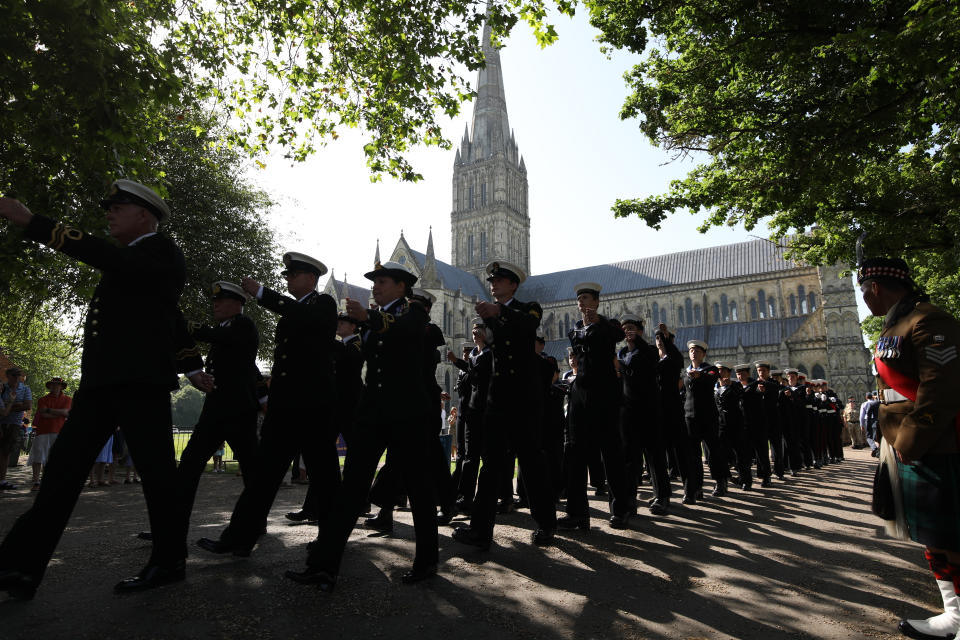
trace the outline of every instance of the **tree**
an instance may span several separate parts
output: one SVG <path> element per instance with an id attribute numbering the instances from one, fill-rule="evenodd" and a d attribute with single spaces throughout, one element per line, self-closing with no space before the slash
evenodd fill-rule
<path id="1" fill-rule="evenodd" d="M 204 402 L 204 394 L 191 385 L 184 377 L 180 379 L 180 388 L 171 395 L 171 410 L 173 426 L 180 428 L 192 428 L 198 421 Z"/>
<path id="2" fill-rule="evenodd" d="M 691 155 L 705 160 L 664 194 L 616 201 L 616 216 L 638 215 L 656 229 L 666 216 L 681 209 L 710 211 L 701 231 L 713 226 L 743 224 L 748 230 L 765 220 L 779 239 L 798 231 L 792 254 L 809 263 L 854 263 L 854 240 L 865 229 L 867 254 L 906 255 L 917 278 L 939 303 L 960 312 L 956 290 L 960 260 L 960 69 L 955 60 L 960 47 L 960 5 L 946 0 L 782 0 L 761 2 L 742 0 L 587 0 L 592 20 L 607 45 L 645 54 L 645 59 L 625 76 L 631 91 L 621 111 L 621 118 L 638 118 L 642 133 L 678 157 Z M 947 274 L 947 287 L 937 280 Z"/>
<path id="3" fill-rule="evenodd" d="M 44 384 L 53 377 L 61 377 L 67 382 L 68 390 L 76 389 L 79 380 L 80 368 L 80 345 L 76 336 L 70 335 L 58 328 L 51 318 L 35 316 L 24 323 L 20 322 L 14 310 L 0 315 L 0 336 L 3 336 L 0 349 L 10 360 L 23 369 L 27 373 L 26 383 L 31 389 L 34 400 L 48 393 Z M 15 329 L 23 324 L 23 329 Z"/>

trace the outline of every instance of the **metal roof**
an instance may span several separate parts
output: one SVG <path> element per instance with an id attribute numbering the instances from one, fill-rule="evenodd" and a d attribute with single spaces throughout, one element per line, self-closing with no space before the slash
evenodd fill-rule
<path id="1" fill-rule="evenodd" d="M 680 327 L 675 330 L 675 342 L 682 351 L 687 341 L 694 339 L 706 341 L 711 349 L 735 349 L 740 343 L 746 348 L 764 345 L 776 345 L 790 338 L 810 316 L 805 315 L 796 317 L 776 318 L 711 325 L 706 330 L 704 326 L 690 327 Z"/>
<path id="2" fill-rule="evenodd" d="M 668 254 L 531 276 L 520 287 L 516 296 L 522 300 L 536 300 L 542 304 L 575 299 L 574 286 L 582 282 L 596 282 L 602 285 L 604 295 L 675 285 L 679 285 L 787 270 L 802 266 L 783 258 L 783 248 L 767 240 L 758 239 L 750 241 Z"/>
<path id="3" fill-rule="evenodd" d="M 369 303 L 371 292 L 369 288 L 344 282 L 331 277 L 330 279 L 337 293 L 338 300 L 342 300 L 347 297 L 360 302 L 365 306 Z"/>
<path id="4" fill-rule="evenodd" d="M 435 260 L 438 275 L 444 288 L 450 291 L 460 289 L 465 296 L 474 296 L 482 300 L 489 300 L 489 294 L 485 285 L 474 275 L 439 260 Z M 416 250 L 410 249 L 418 263 L 418 267 L 422 270 L 426 260 L 426 255 Z"/>

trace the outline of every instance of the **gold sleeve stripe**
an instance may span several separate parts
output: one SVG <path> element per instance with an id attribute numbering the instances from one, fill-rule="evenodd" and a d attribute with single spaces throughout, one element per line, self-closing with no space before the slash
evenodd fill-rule
<path id="1" fill-rule="evenodd" d="M 530 315 L 532 315 L 538 319 L 542 318 L 541 317 L 541 313 L 535 309 L 531 309 L 529 312 Z"/>
<path id="2" fill-rule="evenodd" d="M 51 236 L 47 244 L 52 248 L 59 251 L 63 246 L 66 240 L 80 240 L 84 235 L 82 231 L 68 226 L 58 222 L 51 231 Z"/>

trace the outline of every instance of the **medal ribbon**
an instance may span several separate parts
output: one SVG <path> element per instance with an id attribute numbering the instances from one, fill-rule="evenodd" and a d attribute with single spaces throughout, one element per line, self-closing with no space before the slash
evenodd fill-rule
<path id="1" fill-rule="evenodd" d="M 886 364 L 881 358 L 874 358 L 874 362 L 879 376 L 888 386 L 909 399 L 915 403 L 920 382 L 900 372 Z M 960 413 L 958 413 L 954 421 L 957 438 L 960 442 Z"/>

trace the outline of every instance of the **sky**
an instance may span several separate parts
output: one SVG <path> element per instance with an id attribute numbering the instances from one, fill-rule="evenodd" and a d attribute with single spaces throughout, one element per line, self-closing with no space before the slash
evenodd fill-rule
<path id="1" fill-rule="evenodd" d="M 638 121 L 621 121 L 618 114 L 628 90 L 622 75 L 640 59 L 619 51 L 609 59 L 601 51 L 585 14 L 571 19 L 561 15 L 553 18 L 559 37 L 554 45 L 541 50 L 526 25 L 518 24 L 500 52 L 509 120 L 528 171 L 531 230 L 531 272 L 537 274 L 743 241 L 770 235 L 766 229 L 712 228 L 704 235 L 695 230 L 705 216 L 677 211 L 658 230 L 649 229 L 639 218 L 615 219 L 610 208 L 617 198 L 642 197 L 666 192 L 671 180 L 683 177 L 695 166 L 693 160 L 672 160 L 670 153 L 653 145 L 638 129 Z M 451 244 L 450 216 L 455 149 L 417 148 L 407 156 L 425 179 L 407 184 L 385 176 L 380 183 L 371 183 L 362 148 L 367 140 L 361 130 L 349 130 L 302 163 L 292 163 L 275 154 L 251 177 L 280 203 L 272 219 L 285 250 L 302 251 L 323 261 L 339 278 L 364 285 L 362 274 L 371 269 L 378 238 L 383 260 L 388 258 L 402 232 L 413 249 L 425 251 L 431 226 L 437 259 L 450 262 Z M 466 103 L 459 117 L 441 122 L 446 137 L 457 144 L 472 116 L 472 103 Z"/>

